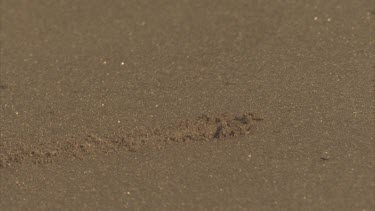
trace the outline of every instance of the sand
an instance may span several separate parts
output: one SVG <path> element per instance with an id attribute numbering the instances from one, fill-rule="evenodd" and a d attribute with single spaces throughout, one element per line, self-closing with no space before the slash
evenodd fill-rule
<path id="1" fill-rule="evenodd" d="M 374 96 L 375 76 L 375 5 L 373 1 L 324 1 L 232 1 L 110 0 L 54 1 L 2 0 L 1 5 L 1 55 L 0 86 L 1 104 L 0 123 L 1 129 L 0 152 L 0 207 L 5 210 L 44 209 L 95 210 L 99 209 L 168 210 L 375 210 Z"/>

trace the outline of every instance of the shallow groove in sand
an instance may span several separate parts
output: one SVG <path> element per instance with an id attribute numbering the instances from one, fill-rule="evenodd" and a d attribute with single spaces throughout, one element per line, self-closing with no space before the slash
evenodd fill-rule
<path id="1" fill-rule="evenodd" d="M 226 139 L 236 137 L 245 136 L 249 134 L 253 131 L 255 123 L 264 119 L 255 116 L 253 113 L 248 112 L 240 115 L 228 114 L 221 114 L 211 117 L 206 115 L 202 115 L 193 120 L 187 120 L 166 127 L 146 128 L 138 128 L 120 136 L 114 136 L 106 138 L 102 138 L 92 134 L 87 135 L 83 140 L 68 140 L 63 144 L 56 146 L 56 150 L 38 149 L 25 149 L 21 147 L 16 152 L 10 153 L 8 152 L 0 154 L 0 169 L 9 166 L 15 163 L 30 162 L 37 164 L 48 163 L 52 162 L 60 157 L 66 157 L 76 159 L 81 159 L 85 156 L 95 152 L 108 152 L 118 150 L 122 150 L 137 151 L 142 146 L 147 144 L 159 147 L 166 143 L 175 142 L 208 141 Z"/>

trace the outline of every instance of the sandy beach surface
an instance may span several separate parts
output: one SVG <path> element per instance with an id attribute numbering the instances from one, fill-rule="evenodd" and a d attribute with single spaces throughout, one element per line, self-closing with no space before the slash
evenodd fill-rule
<path id="1" fill-rule="evenodd" d="M 304 1 L 290 0 L 280 1 L 246 0 L 238 1 L 216 0 L 70 0 L 54 1 L 2 0 L 1 4 L 0 147 L 0 210 L 7 210 L 159 210 L 348 210 L 375 211 L 374 93 L 375 77 L 375 3 L 371 0 L 320 0 Z"/>

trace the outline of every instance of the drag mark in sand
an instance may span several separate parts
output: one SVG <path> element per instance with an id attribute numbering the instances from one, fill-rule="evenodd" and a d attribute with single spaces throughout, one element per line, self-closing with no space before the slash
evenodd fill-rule
<path id="1" fill-rule="evenodd" d="M 0 168 L 10 166 L 15 163 L 27 162 L 30 161 L 35 164 L 49 163 L 59 158 L 66 158 L 81 159 L 85 156 L 97 152 L 107 152 L 121 150 L 137 151 L 142 146 L 147 144 L 152 146 L 159 147 L 166 143 L 179 142 L 209 141 L 220 140 L 249 135 L 254 129 L 255 123 L 264 119 L 257 117 L 252 113 L 248 112 L 240 115 L 236 115 L 222 114 L 211 117 L 206 115 L 202 115 L 195 119 L 183 121 L 166 127 L 146 128 L 138 128 L 120 136 L 114 136 L 106 138 L 102 138 L 92 134 L 88 135 L 84 139 L 69 140 L 58 146 L 57 145 L 55 150 L 40 149 L 30 149 L 28 150 L 21 148 L 14 153 L 0 153 Z"/>

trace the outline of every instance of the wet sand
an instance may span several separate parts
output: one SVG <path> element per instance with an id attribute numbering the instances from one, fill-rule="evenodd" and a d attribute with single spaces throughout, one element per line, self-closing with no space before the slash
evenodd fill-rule
<path id="1" fill-rule="evenodd" d="M 0 187 L 0 208 L 8 210 L 33 209 L 63 209 L 200 210 L 375 210 L 374 140 L 375 4 L 371 1 L 226 1 L 146 1 L 95 0 L 71 1 L 51 1 L 3 0 L 1 6 L 1 59 L 0 92 L 1 96 Z"/>

